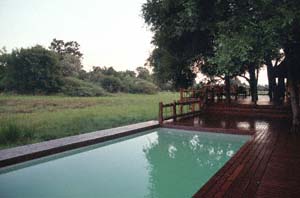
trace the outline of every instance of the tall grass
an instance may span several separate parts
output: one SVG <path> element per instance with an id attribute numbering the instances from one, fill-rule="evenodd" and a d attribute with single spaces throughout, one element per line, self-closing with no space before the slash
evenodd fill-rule
<path id="1" fill-rule="evenodd" d="M 16 145 L 21 144 L 21 145 L 24 144 L 31 142 L 33 142 L 32 141 L 34 137 L 34 128 L 27 127 L 25 126 L 21 126 L 13 122 L 9 122 L 7 123 L 1 124 L 0 129 L 0 143 L 4 146 Z"/>
<path id="2" fill-rule="evenodd" d="M 178 94 L 167 92 L 152 95 L 132 94 L 116 94 L 112 96 L 100 97 L 88 97 L 84 98 L 78 97 L 52 96 L 7 96 L 9 95 L 0 96 L 0 148 L 5 148 L 17 145 L 30 143 L 53 139 L 83 133 L 120 126 L 150 120 L 157 119 L 158 111 L 158 105 L 159 101 L 170 102 L 178 98 Z"/>

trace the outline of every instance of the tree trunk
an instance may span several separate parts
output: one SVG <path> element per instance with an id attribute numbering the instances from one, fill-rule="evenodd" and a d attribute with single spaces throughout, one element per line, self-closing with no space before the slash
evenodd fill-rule
<path id="1" fill-rule="evenodd" d="M 258 99 L 257 92 L 257 79 L 255 73 L 255 67 L 254 65 L 250 65 L 249 68 L 250 84 L 251 99 L 253 103 L 254 101 L 255 105 Z"/>
<path id="2" fill-rule="evenodd" d="M 290 94 L 291 106 L 293 115 L 293 119 L 292 121 L 293 125 L 293 129 L 295 130 L 299 129 L 300 124 L 299 113 L 299 102 L 298 91 L 296 86 L 293 80 L 291 78 L 289 81 L 289 88 Z"/>
<path id="3" fill-rule="evenodd" d="M 268 93 L 270 101 L 273 101 L 274 87 L 276 82 L 275 81 L 274 75 L 273 72 L 273 66 L 271 60 L 267 60 L 267 64 L 266 62 L 267 68 L 268 83 L 269 87 L 268 85 L 269 88 Z"/>
<path id="4" fill-rule="evenodd" d="M 284 77 L 279 77 L 278 79 L 278 83 L 279 99 L 279 104 L 283 104 L 284 100 L 285 92 L 285 86 Z"/>
<path id="5" fill-rule="evenodd" d="M 230 76 L 229 75 L 225 75 L 225 88 L 226 98 L 226 102 L 229 103 L 231 102 L 231 99 L 230 94 L 231 96 L 230 89 Z"/>
<path id="6" fill-rule="evenodd" d="M 293 72 L 292 65 L 290 64 L 288 64 L 288 89 L 289 87 L 291 105 L 293 117 L 292 121 L 293 127 L 292 125 L 292 130 L 295 131 L 299 130 L 300 123 L 299 114 L 299 95 L 297 87 L 297 83 L 295 80 Z"/>

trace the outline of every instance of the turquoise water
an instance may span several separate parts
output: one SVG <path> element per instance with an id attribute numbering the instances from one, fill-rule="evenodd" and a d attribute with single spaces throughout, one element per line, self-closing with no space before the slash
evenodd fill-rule
<path id="1" fill-rule="evenodd" d="M 165 129 L 160 128 L 140 134 L 79 149 L 39 159 L 2 169 L 0 169 L 0 197 L 5 198 L 27 197 L 34 198 L 75 197 L 132 198 L 151 197 L 164 198 L 179 198 L 190 197 L 214 175 L 236 152 L 251 136 L 246 136 L 184 131 L 183 130 Z"/>

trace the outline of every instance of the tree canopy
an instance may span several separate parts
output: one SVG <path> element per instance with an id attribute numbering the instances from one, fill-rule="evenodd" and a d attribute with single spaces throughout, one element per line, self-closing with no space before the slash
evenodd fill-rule
<path id="1" fill-rule="evenodd" d="M 190 86 L 195 76 L 193 73 L 193 66 L 198 66 L 201 70 L 210 75 L 222 75 L 233 76 L 241 74 L 247 71 L 251 75 L 249 80 L 253 99 L 256 100 L 257 78 L 257 74 L 259 69 L 263 64 L 267 64 L 272 70 L 272 60 L 279 58 L 279 50 L 283 48 L 285 55 L 285 59 L 288 69 L 288 77 L 293 103 L 297 108 L 293 108 L 294 115 L 299 107 L 299 99 L 293 100 L 298 93 L 296 86 L 299 82 L 299 65 L 300 27 L 300 1 L 296 0 L 213 0 L 209 1 L 203 0 L 147 0 L 142 9 L 144 19 L 154 34 L 152 42 L 156 46 L 149 60 L 150 64 L 154 67 L 153 72 L 165 81 L 172 80 L 177 87 L 183 87 Z"/>
<path id="2" fill-rule="evenodd" d="M 237 73 L 246 66 L 253 64 L 258 67 L 266 62 L 266 59 L 273 59 L 277 57 L 281 48 L 286 48 L 287 43 L 294 42 L 296 38 L 293 32 L 299 21 L 299 1 L 271 0 L 257 0 L 253 1 L 225 0 L 200 1 L 196 0 L 148 0 L 142 7 L 143 15 L 146 22 L 154 33 L 153 43 L 156 47 L 151 56 L 150 60 L 155 72 L 161 71 L 175 71 L 187 69 L 186 73 L 192 70 L 191 67 L 197 60 L 204 59 L 206 64 L 213 66 L 213 69 L 216 74 L 223 73 Z M 163 77 L 171 79 L 171 76 L 163 75 L 164 72 L 161 72 Z"/>
<path id="3" fill-rule="evenodd" d="M 62 81 L 62 76 L 61 69 L 58 64 L 58 58 L 56 54 L 38 45 L 33 47 L 25 49 L 21 48 L 20 50 L 13 50 L 11 54 L 7 57 L 6 64 L 7 64 L 6 69 L 5 82 L 6 89 L 11 90 L 17 91 L 23 93 L 40 93 L 44 92 L 49 93 L 57 91 L 61 85 Z"/>
<path id="4" fill-rule="evenodd" d="M 154 72 L 157 77 L 167 81 L 171 80 L 176 88 L 191 86 L 196 76 L 193 70 L 194 61 L 201 57 L 205 57 L 212 52 L 212 44 L 213 40 L 212 33 L 213 28 L 210 26 L 215 24 L 213 23 L 207 23 L 214 20 L 214 4 L 210 1 L 204 1 L 166 0 L 162 1 L 156 0 L 149 0 L 142 6 L 143 15 L 146 22 L 154 33 L 153 41 L 152 41 L 156 48 L 149 59 L 152 66 L 154 66 Z"/>
<path id="5" fill-rule="evenodd" d="M 80 47 L 79 43 L 75 41 L 71 41 L 65 42 L 65 41 L 54 38 L 49 47 L 49 49 L 54 51 L 63 56 L 63 55 L 68 54 L 81 58 L 83 55 L 80 51 L 79 49 Z"/>

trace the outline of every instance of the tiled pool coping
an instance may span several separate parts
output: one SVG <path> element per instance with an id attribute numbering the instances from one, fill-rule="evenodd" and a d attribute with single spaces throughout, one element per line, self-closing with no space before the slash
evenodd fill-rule
<path id="1" fill-rule="evenodd" d="M 133 134 L 147 130 L 159 127 L 158 121 L 149 121 L 125 126 L 114 128 L 102 130 L 84 134 L 67 137 L 33 144 L 7 149 L 0 150 L 0 168 L 3 167 L 37 158 L 69 150 L 109 140 L 116 138 L 125 136 Z"/>

